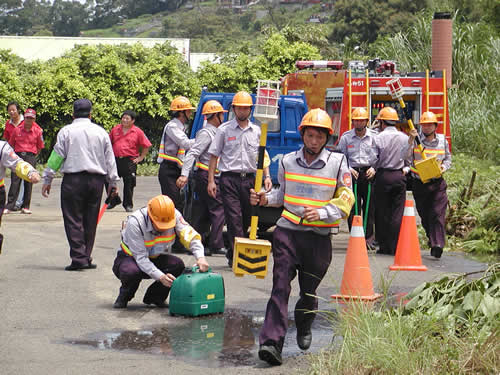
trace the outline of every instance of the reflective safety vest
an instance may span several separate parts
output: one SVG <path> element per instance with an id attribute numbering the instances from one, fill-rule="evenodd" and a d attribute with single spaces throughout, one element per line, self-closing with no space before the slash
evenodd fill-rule
<path id="1" fill-rule="evenodd" d="M 0 181 L 0 187 L 3 187 L 4 185 L 4 179 L 3 177 Z"/>
<path id="2" fill-rule="evenodd" d="M 446 151 L 445 153 L 446 144 L 444 136 L 441 134 L 436 134 L 437 142 L 437 145 L 433 147 L 430 147 L 425 144 L 422 138 L 422 146 L 424 146 L 424 154 L 426 158 L 435 157 L 439 161 L 445 160 Z M 418 161 L 423 159 L 420 151 L 417 147 L 413 147 L 413 155 L 414 161 Z M 411 170 L 417 177 L 419 174 L 414 165 L 414 162 L 410 167 Z M 433 143 L 436 143 L 434 140 Z"/>
<path id="3" fill-rule="evenodd" d="M 294 224 L 303 226 L 331 228 L 339 226 L 340 220 L 332 223 L 326 222 L 320 220 L 310 222 L 303 219 L 304 207 L 310 207 L 319 208 L 324 206 L 330 202 L 334 197 L 337 185 L 337 177 L 343 155 L 341 154 L 330 153 L 326 164 L 322 169 L 306 168 L 301 166 L 296 162 L 297 157 L 296 153 L 285 155 L 282 161 L 285 173 L 284 209 L 281 216 Z"/>
<path id="4" fill-rule="evenodd" d="M 176 156 L 172 156 L 164 153 L 164 145 L 162 142 L 160 145 L 158 157 L 162 159 L 174 162 L 181 168 L 183 164 L 183 159 L 185 154 L 185 150 L 183 149 L 178 149 L 177 155 Z"/>
<path id="5" fill-rule="evenodd" d="M 195 164 L 196 167 L 205 171 L 207 171 L 209 170 L 209 166 L 199 161 Z M 216 168 L 215 173 L 218 174 L 221 172 Z"/>

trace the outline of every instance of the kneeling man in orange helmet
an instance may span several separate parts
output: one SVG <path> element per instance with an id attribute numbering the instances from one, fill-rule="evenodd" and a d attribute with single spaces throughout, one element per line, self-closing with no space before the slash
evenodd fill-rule
<path id="1" fill-rule="evenodd" d="M 201 272 L 206 272 L 209 266 L 204 257 L 204 251 L 200 235 L 186 222 L 169 197 L 164 195 L 158 195 L 150 200 L 147 206 L 136 211 L 128 217 L 122 230 L 122 240 L 113 265 L 113 272 L 121 282 L 120 293 L 113 306 L 115 308 L 126 308 L 128 303 L 134 296 L 142 279 L 152 278 L 156 281 L 148 288 L 143 300 L 144 304 L 153 304 L 161 308 L 166 307 L 165 301 L 168 296 L 172 283 L 183 271 L 185 266 L 183 261 L 170 253 L 177 236 L 181 243 L 191 251 Z"/>

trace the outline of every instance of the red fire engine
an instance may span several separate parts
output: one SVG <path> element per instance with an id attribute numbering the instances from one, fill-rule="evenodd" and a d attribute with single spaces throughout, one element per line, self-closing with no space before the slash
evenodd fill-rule
<path id="1" fill-rule="evenodd" d="M 297 61 L 296 66 L 299 71 L 286 75 L 282 80 L 283 93 L 291 95 L 304 93 L 306 98 L 309 109 L 321 108 L 327 111 L 332 118 L 334 129 L 333 143 L 336 143 L 343 132 L 352 129 L 351 118 L 352 109 L 359 107 L 368 108 L 372 124 L 378 112 L 384 107 L 390 106 L 395 108 L 398 112 L 400 120 L 398 127 L 403 130 L 407 130 L 407 122 L 397 99 L 392 98 L 386 83 L 394 77 L 399 77 L 403 88 L 403 98 L 414 124 L 418 124 L 420 116 L 424 111 L 431 111 L 435 113 L 439 121 L 437 132 L 444 134 L 451 148 L 451 140 L 447 94 L 446 75 L 444 71 L 411 72 L 403 74 L 397 71 L 395 62 L 376 59 L 370 61 L 366 65 L 361 61 L 350 61 L 347 70 L 343 68 L 344 64 L 340 61 Z"/>

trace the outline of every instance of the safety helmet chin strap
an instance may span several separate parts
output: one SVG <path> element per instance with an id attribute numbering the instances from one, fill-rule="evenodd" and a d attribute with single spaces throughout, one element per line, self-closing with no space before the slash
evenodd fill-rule
<path id="1" fill-rule="evenodd" d="M 362 128 L 356 128 L 355 126 L 354 130 L 355 128 L 355 132 L 360 132 L 364 131 L 367 127 L 366 123 Z"/>
<path id="2" fill-rule="evenodd" d="M 304 150 L 311 156 L 318 155 L 321 153 L 328 143 L 330 138 L 330 136 L 327 132 L 327 137 L 325 142 L 324 144 L 317 153 L 312 150 L 305 145 L 304 138 L 305 129 L 306 127 L 303 129 L 301 131 L 301 135 L 303 143 Z"/>

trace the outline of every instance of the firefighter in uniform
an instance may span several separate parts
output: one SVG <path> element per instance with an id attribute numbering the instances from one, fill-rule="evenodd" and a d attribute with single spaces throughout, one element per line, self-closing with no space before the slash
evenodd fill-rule
<path id="1" fill-rule="evenodd" d="M 91 122 L 92 103 L 87 99 L 79 99 L 73 103 L 73 122 L 59 130 L 56 143 L 47 163 L 47 166 L 43 174 L 44 183 L 42 187 L 42 195 L 48 198 L 51 188 L 52 180 L 59 169 L 64 175 L 61 186 L 61 206 L 66 234 L 70 247 L 71 264 L 64 269 L 70 271 L 96 268 L 91 256 L 95 239 L 99 211 L 105 180 L 109 183 L 109 195 L 115 196 L 119 179 L 114 155 L 110 139 L 106 131 L 100 126 Z"/>
<path id="2" fill-rule="evenodd" d="M 345 155 L 347 159 L 353 179 L 354 190 L 357 201 L 358 212 L 351 211 L 348 221 L 349 229 L 351 228 L 352 220 L 354 215 L 362 215 L 366 224 L 365 238 L 367 246 L 374 251 L 375 248 L 373 244 L 375 238 L 373 229 L 374 223 L 375 208 L 373 183 L 376 171 L 374 167 L 377 161 L 377 157 L 374 139 L 377 133 L 371 129 L 367 129 L 369 115 L 366 109 L 360 107 L 354 109 L 352 113 L 352 121 L 353 129 L 346 132 L 341 136 L 337 149 Z M 370 197 L 368 199 L 368 193 L 370 193 Z"/>
<path id="3" fill-rule="evenodd" d="M 413 178 L 413 194 L 415 201 L 417 210 L 429 241 L 431 251 L 431 255 L 437 258 L 441 257 L 445 243 L 445 218 L 448 199 L 446 191 L 447 187 L 446 181 L 442 177 L 436 178 L 424 184 L 421 180 L 416 169 L 412 165 L 411 169 Z M 435 156 L 441 163 L 441 169 L 443 173 L 451 167 L 451 156 L 448 143 L 443 134 L 437 134 L 436 131 L 438 123 L 436 116 L 433 112 L 424 112 L 421 117 L 420 122 L 421 131 L 420 138 L 427 158 Z M 417 135 L 417 130 L 411 130 L 409 142 L 413 161 L 422 160 L 422 156 L 418 148 L 413 148 L 414 142 Z"/>
<path id="4" fill-rule="evenodd" d="M 375 219 L 375 228 L 376 238 L 380 248 L 376 253 L 394 255 L 396 250 L 400 227 L 402 220 L 406 196 L 406 175 L 409 171 L 409 162 L 405 157 L 408 147 L 408 135 L 396 129 L 396 124 L 399 120 L 397 112 L 393 107 L 384 107 L 379 113 L 377 117 L 380 123 L 381 132 L 375 137 L 375 145 L 378 156 L 375 185 L 375 198 L 376 202 Z"/>
<path id="5" fill-rule="evenodd" d="M 260 136 L 261 132 L 260 128 L 249 120 L 253 105 L 252 97 L 248 92 L 240 91 L 234 95 L 232 103 L 235 118 L 221 125 L 217 130 L 213 141 L 208 151 L 210 155 L 207 190 L 211 197 L 216 198 L 217 190 L 215 179 L 216 164 L 221 172 L 219 185 L 223 204 L 229 242 L 229 247 L 226 255 L 230 267 L 232 265 L 234 241 L 234 237 L 244 237 L 250 223 L 251 212 L 250 201 L 250 190 L 254 185 Z M 268 167 L 264 167 L 264 185 L 266 190 L 271 190 L 272 182 Z"/>
<path id="6" fill-rule="evenodd" d="M 205 250 L 205 255 L 219 254 L 226 255 L 223 238 L 224 212 L 219 189 L 215 198 L 208 195 L 207 187 L 208 183 L 208 166 L 210 158 L 208 150 L 214 138 L 217 128 L 224 122 L 224 113 L 227 112 L 217 100 L 209 100 L 203 105 L 202 114 L 206 116 L 206 124 L 196 135 L 195 142 L 186 155 L 180 176 L 177 181 L 177 186 L 181 189 L 187 184 L 189 175 L 194 163 L 197 169 L 194 174 L 197 211 L 192 220 L 193 226 L 199 233 L 204 233 L 208 222 L 210 225 L 209 248 Z M 218 184 L 218 177 L 215 177 L 216 184 Z"/>
<path id="7" fill-rule="evenodd" d="M 180 175 L 185 154 L 196 141 L 193 139 L 189 139 L 185 131 L 187 125 L 192 115 L 194 108 L 188 98 L 182 96 L 178 96 L 171 101 L 170 109 L 173 119 L 166 124 L 164 128 L 160 145 L 157 161 L 160 165 L 158 177 L 161 187 L 162 194 L 170 197 L 179 211 L 183 213 L 184 207 L 184 201 L 180 190 L 177 186 L 176 182 Z M 178 253 L 182 253 L 186 251 L 178 240 L 173 247 L 173 252 Z"/>
<path id="8" fill-rule="evenodd" d="M 6 170 L 6 168 L 10 168 L 18 177 L 30 182 L 31 183 L 38 183 L 40 180 L 40 175 L 33 166 L 19 157 L 8 143 L 4 141 L 0 141 L 0 225 L 1 223 L 1 219 L 4 211 L 6 200 L 6 194 L 4 182 Z M 4 238 L 2 234 L 0 234 L 0 254 L 1 252 Z"/>
<path id="9" fill-rule="evenodd" d="M 161 308 L 168 307 L 165 303 L 173 281 L 183 272 L 185 265 L 181 259 L 169 253 L 177 236 L 185 247 L 190 249 L 201 272 L 206 272 L 209 266 L 204 257 L 204 251 L 200 235 L 186 222 L 169 197 L 164 195 L 158 195 L 150 200 L 147 206 L 136 211 L 127 218 L 121 233 L 122 240 L 113 265 L 113 272 L 121 282 L 119 295 L 114 304 L 113 308 L 126 308 L 128 303 L 134 296 L 142 280 L 151 278 L 155 280 L 146 291 L 143 300 L 144 304 L 153 304 Z"/>
<path id="10" fill-rule="evenodd" d="M 280 164 L 278 178 L 280 187 L 268 193 L 251 191 L 251 205 L 285 206 L 273 235 L 273 254 L 274 260 L 272 293 L 267 306 L 265 320 L 260 333 L 259 358 L 273 365 L 280 365 L 282 361 L 281 354 L 288 323 L 288 302 L 291 289 L 291 283 L 298 271 L 300 291 L 300 297 L 295 307 L 294 313 L 297 330 L 297 345 L 303 350 L 309 349 L 312 339 L 311 328 L 318 305 L 315 295 L 316 290 L 328 269 L 332 259 L 332 246 L 330 236 L 330 229 L 343 218 L 347 218 L 354 202 L 354 196 L 351 189 L 351 175 L 344 154 L 330 152 L 324 148 L 329 138 L 333 133 L 332 122 L 328 114 L 320 109 L 313 109 L 304 116 L 299 127 L 304 145 L 300 150 L 285 155 Z"/>

